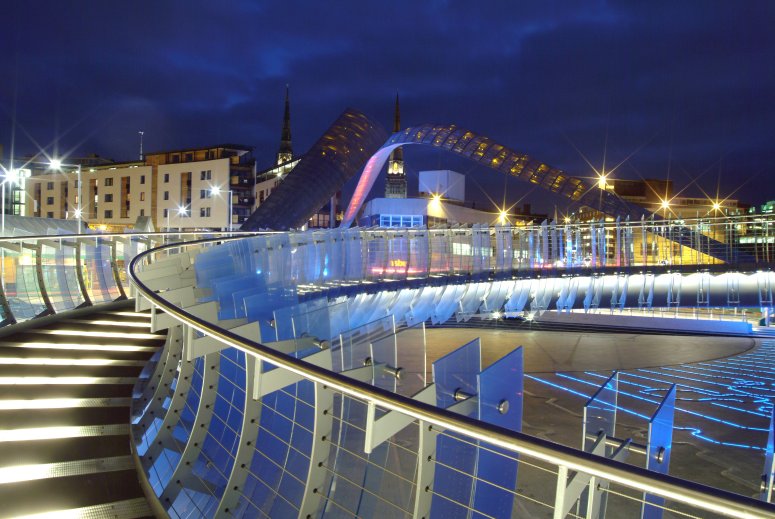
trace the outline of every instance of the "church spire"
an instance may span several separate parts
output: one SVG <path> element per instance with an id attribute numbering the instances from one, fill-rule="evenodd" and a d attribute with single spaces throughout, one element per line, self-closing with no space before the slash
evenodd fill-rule
<path id="1" fill-rule="evenodd" d="M 396 91 L 395 109 L 394 118 L 394 124 L 393 131 L 394 133 L 400 131 L 400 112 L 399 95 Z"/>
<path id="2" fill-rule="evenodd" d="M 407 187 L 406 176 L 404 172 L 403 150 L 400 146 L 391 152 L 388 163 L 387 179 L 385 190 L 385 198 L 407 198 Z M 401 131 L 399 94 L 396 91 L 393 133 Z"/>
<path id="3" fill-rule="evenodd" d="M 293 154 L 291 141 L 290 118 L 289 88 L 286 83 L 285 103 L 283 127 L 282 130 L 280 147 L 277 156 L 277 163 L 278 165 L 292 160 Z"/>

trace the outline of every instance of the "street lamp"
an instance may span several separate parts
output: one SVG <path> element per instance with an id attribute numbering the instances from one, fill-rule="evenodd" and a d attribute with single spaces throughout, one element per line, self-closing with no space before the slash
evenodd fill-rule
<path id="1" fill-rule="evenodd" d="M 177 214 L 179 218 L 187 215 L 187 206 L 178 206 L 177 210 Z M 166 229 L 169 233 L 171 228 L 170 223 L 170 217 L 171 209 L 166 209 L 166 218 L 167 222 Z M 179 232 L 182 232 L 182 224 L 180 221 L 181 225 L 179 225 Z"/>
<path id="2" fill-rule="evenodd" d="M 178 218 L 187 216 L 187 210 L 186 206 L 179 206 L 178 209 Z M 182 232 L 182 221 L 181 223 L 179 219 L 180 226 L 179 227 L 179 232 Z"/>
<path id="3" fill-rule="evenodd" d="M 73 216 L 78 219 L 78 234 L 82 234 L 82 216 L 83 212 L 82 207 L 82 179 L 81 177 L 82 169 L 80 164 L 63 164 L 60 159 L 55 158 L 51 160 L 49 165 L 50 169 L 57 171 L 61 171 L 63 167 L 76 168 L 78 189 L 77 194 L 77 203 L 73 212 Z"/>
<path id="4" fill-rule="evenodd" d="M 228 212 L 227 217 L 228 227 L 228 231 L 232 233 L 232 230 L 233 194 L 232 190 L 228 190 L 228 201 L 227 208 Z M 213 186 L 210 191 L 212 195 L 218 195 L 222 192 L 219 186 Z"/>
<path id="5" fill-rule="evenodd" d="M 6 192 L 6 184 L 9 183 L 13 186 L 19 182 L 19 170 L 14 168 L 12 164 L 9 170 L 1 165 L 3 177 L 2 184 L 2 194 L 1 192 L 2 199 L 1 203 L 2 207 L 0 208 L 2 221 L 0 226 L 2 230 L 0 236 L 4 236 L 5 232 Z"/>

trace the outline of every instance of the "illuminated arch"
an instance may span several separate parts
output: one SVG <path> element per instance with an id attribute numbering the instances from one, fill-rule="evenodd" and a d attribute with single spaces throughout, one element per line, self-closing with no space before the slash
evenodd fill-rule
<path id="1" fill-rule="evenodd" d="M 343 219 L 342 228 L 350 226 L 369 193 L 379 173 L 392 150 L 400 146 L 418 144 L 440 149 L 471 160 L 481 165 L 536 185 L 583 205 L 591 207 L 613 217 L 639 219 L 643 216 L 650 216 L 649 212 L 643 208 L 628 203 L 609 192 L 597 189 L 596 182 L 570 176 L 561 170 L 541 162 L 525 154 L 519 153 L 484 136 L 454 125 L 439 125 L 425 124 L 394 133 L 367 162 L 361 174 L 359 181 Z"/>

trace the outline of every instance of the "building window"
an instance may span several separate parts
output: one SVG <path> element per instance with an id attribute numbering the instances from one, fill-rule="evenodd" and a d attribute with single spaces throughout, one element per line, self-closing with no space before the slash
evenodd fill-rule
<path id="1" fill-rule="evenodd" d="M 54 197 L 47 197 L 47 205 L 53 205 L 54 203 Z"/>
<path id="2" fill-rule="evenodd" d="M 78 180 L 76 178 L 73 183 L 74 183 L 74 187 L 77 189 L 79 186 Z"/>
<path id="3" fill-rule="evenodd" d="M 164 183 L 168 183 L 169 181 L 169 173 L 165 173 L 164 176 Z"/>
<path id="4" fill-rule="evenodd" d="M 168 215 L 168 211 L 169 211 L 168 209 L 164 209 L 163 212 L 163 216 L 165 219 Z"/>
<path id="5" fill-rule="evenodd" d="M 379 223 L 380 227 L 417 227 L 422 226 L 423 217 L 420 215 L 396 215 L 384 214 L 380 216 Z"/>
<path id="6" fill-rule="evenodd" d="M 54 182 L 47 182 L 47 190 L 53 190 L 54 188 Z"/>
<path id="7" fill-rule="evenodd" d="M 185 156 L 184 161 L 187 162 L 193 161 L 193 153 L 186 153 Z"/>
<path id="8" fill-rule="evenodd" d="M 113 186 L 113 178 L 108 177 L 110 178 L 104 178 L 104 185 L 107 187 Z"/>
<path id="9" fill-rule="evenodd" d="M 111 210 L 105 210 L 105 219 L 112 219 L 113 217 L 113 211 Z"/>
<path id="10" fill-rule="evenodd" d="M 142 216 L 146 216 L 145 215 L 144 209 L 140 209 L 139 216 L 144 217 Z"/>
<path id="11" fill-rule="evenodd" d="M 212 176 L 211 174 L 211 170 L 205 170 L 200 172 L 200 180 L 211 180 Z"/>
<path id="12" fill-rule="evenodd" d="M 203 189 L 201 190 L 200 191 L 200 199 L 208 199 L 212 197 L 212 191 L 208 189 Z"/>
<path id="13" fill-rule="evenodd" d="M 211 213 L 211 208 L 209 207 L 202 207 L 204 208 L 200 208 L 200 217 L 210 217 Z"/>
<path id="14" fill-rule="evenodd" d="M 145 175 L 141 175 L 140 178 L 140 185 L 145 184 Z"/>
<path id="15" fill-rule="evenodd" d="M 113 194 L 105 194 L 104 197 L 104 201 L 107 202 L 113 202 Z"/>
<path id="16" fill-rule="evenodd" d="M 167 191 L 165 191 L 163 197 L 164 201 L 169 200 L 169 192 Z"/>
<path id="17" fill-rule="evenodd" d="M 47 212 L 47 217 L 50 218 L 54 218 L 54 213 L 52 212 Z"/>
<path id="18" fill-rule="evenodd" d="M 145 192 L 141 192 L 140 195 L 140 201 L 145 201 Z"/>

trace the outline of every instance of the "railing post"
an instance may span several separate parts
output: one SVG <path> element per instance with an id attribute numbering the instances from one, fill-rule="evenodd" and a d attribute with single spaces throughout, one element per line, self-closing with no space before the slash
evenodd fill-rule
<path id="1" fill-rule="evenodd" d="M 156 413 L 162 410 L 162 405 L 175 378 L 176 370 L 182 354 L 182 326 L 178 325 L 169 329 L 166 341 L 157 365 L 141 395 L 134 396 L 135 402 L 139 401 L 142 407 L 136 411 L 145 412 L 138 425 L 147 427 L 156 417 Z M 182 381 L 178 381 L 179 388 Z"/>
<path id="2" fill-rule="evenodd" d="M 316 513 L 320 509 L 327 469 L 324 467 L 328 460 L 330 451 L 333 419 L 333 392 L 321 383 L 315 382 L 314 387 L 315 404 L 314 409 L 315 414 L 309 465 L 304 494 L 299 512 L 299 518 L 304 519 L 308 517 L 314 517 Z"/>
<path id="3" fill-rule="evenodd" d="M 200 398 L 191 432 L 177 465 L 167 486 L 159 497 L 160 502 L 167 510 L 171 507 L 184 486 L 190 486 L 197 490 L 207 492 L 209 490 L 201 488 L 203 484 L 192 472 L 194 463 L 202 450 L 214 409 L 214 405 L 217 393 L 216 389 L 219 377 L 220 353 L 214 353 L 204 356 L 204 369 L 202 387 Z"/>
<path id="4" fill-rule="evenodd" d="M 109 243 L 110 244 L 111 266 L 114 279 L 119 291 L 120 295 L 119 299 L 126 299 L 126 294 L 122 283 L 120 277 L 120 273 L 118 268 L 117 259 L 117 244 L 115 239 L 111 239 Z"/>
<path id="5" fill-rule="evenodd" d="M 553 514 L 553 519 L 565 519 L 565 513 L 563 513 L 565 506 L 568 471 L 568 467 L 561 465 L 558 468 L 555 498 Z"/>
<path id="6" fill-rule="evenodd" d="M 81 248 L 82 246 L 81 240 L 77 239 L 76 238 L 74 247 L 75 255 L 76 277 L 84 300 L 84 304 L 88 306 L 92 304 L 83 274 L 83 268 Z"/>
<path id="7" fill-rule="evenodd" d="M 214 515 L 215 518 L 232 517 L 239 504 L 240 499 L 255 451 L 255 445 L 262 406 L 261 402 L 252 398 L 253 393 L 256 382 L 256 363 L 250 355 L 245 355 L 246 381 L 245 402 L 243 412 L 243 418 L 239 435 L 239 442 L 235 456 L 234 463 L 217 510 Z"/>
<path id="8" fill-rule="evenodd" d="M 432 490 L 435 471 L 436 439 L 438 433 L 434 431 L 432 426 L 421 420 L 418 423 L 418 446 L 417 471 L 415 497 L 413 512 L 413 517 L 417 518 L 426 519 L 430 516 L 430 510 L 433 494 Z"/>
<path id="9" fill-rule="evenodd" d="M 48 294 L 43 273 L 42 256 L 42 244 L 37 243 L 31 247 L 35 252 L 35 262 L 36 276 L 41 297 L 46 308 L 46 311 L 41 315 L 54 314 L 55 310 L 52 304 Z"/>

